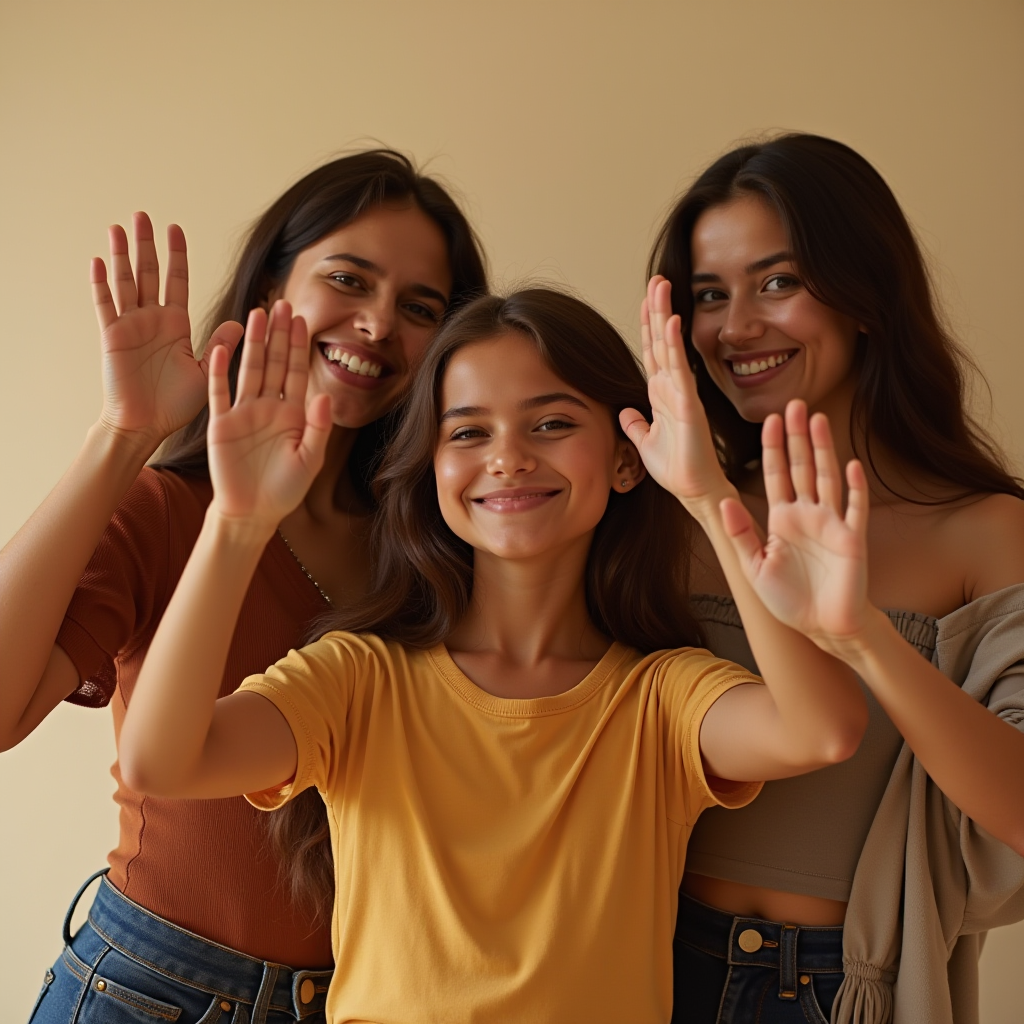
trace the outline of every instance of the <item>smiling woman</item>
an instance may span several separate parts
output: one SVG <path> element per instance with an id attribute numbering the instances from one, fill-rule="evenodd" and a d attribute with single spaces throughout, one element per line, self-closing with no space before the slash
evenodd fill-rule
<path id="1" fill-rule="evenodd" d="M 184 234 L 172 225 L 163 304 L 152 225 L 144 214 L 135 215 L 136 266 L 129 261 L 127 236 L 119 226 L 111 229 L 112 286 L 102 260 L 93 260 L 92 279 L 104 354 L 104 406 L 79 456 L 56 488 L 0 555 L 0 644 L 7 672 L 0 698 L 0 742 L 10 747 L 32 731 L 60 700 L 97 707 L 111 703 L 118 737 L 142 661 L 206 514 L 212 491 L 210 448 L 227 440 L 211 430 L 206 377 L 218 359 L 229 394 L 251 383 L 253 369 L 240 367 L 240 321 L 248 315 L 250 349 L 282 387 L 281 347 L 270 343 L 293 325 L 313 338 L 289 380 L 302 382 L 297 404 L 318 408 L 325 457 L 278 522 L 253 576 L 233 648 L 218 679 L 224 693 L 301 641 L 318 614 L 360 600 L 372 569 L 366 543 L 375 511 L 368 480 L 393 427 L 388 417 L 412 381 L 425 349 L 446 314 L 486 288 L 484 265 L 471 228 L 450 195 L 398 153 L 382 150 L 353 154 L 320 167 L 295 184 L 255 223 L 211 319 L 212 336 L 201 359 L 193 356 Z M 89 917 L 47 976 L 33 1015 L 34 1024 L 84 1024 L 127 1019 L 277 1022 L 320 1019 L 332 958 L 326 915 L 334 884 L 322 841 L 328 832 L 322 803 L 303 799 L 266 820 L 243 801 L 172 801 L 146 796 L 128 784 L 119 764 L 114 767 L 122 831 Z"/>

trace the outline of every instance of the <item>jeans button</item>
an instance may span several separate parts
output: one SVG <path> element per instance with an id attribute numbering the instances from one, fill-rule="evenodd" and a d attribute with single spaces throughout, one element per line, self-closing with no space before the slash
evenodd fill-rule
<path id="1" fill-rule="evenodd" d="M 301 984 L 299 992 L 301 1002 L 308 1005 L 313 999 L 315 995 L 315 983 L 310 979 L 306 977 Z"/>
<path id="2" fill-rule="evenodd" d="M 743 951 L 749 953 L 755 953 L 763 946 L 763 940 L 761 935 L 756 929 L 746 929 L 738 936 L 738 944 Z"/>

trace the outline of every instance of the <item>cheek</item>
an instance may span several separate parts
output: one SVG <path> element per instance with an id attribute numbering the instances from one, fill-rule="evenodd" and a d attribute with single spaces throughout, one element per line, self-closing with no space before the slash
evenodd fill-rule
<path id="1" fill-rule="evenodd" d="M 404 330 L 402 340 L 402 352 L 407 365 L 412 369 L 416 368 L 421 361 L 437 332 L 437 327 L 424 328 L 415 327 Z"/>

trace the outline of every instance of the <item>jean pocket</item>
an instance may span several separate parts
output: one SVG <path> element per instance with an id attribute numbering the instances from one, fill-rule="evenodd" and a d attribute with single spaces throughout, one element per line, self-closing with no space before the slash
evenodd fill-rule
<path id="1" fill-rule="evenodd" d="M 171 1024 L 180 1018 L 182 1011 L 181 1007 L 151 997 L 97 974 L 92 977 L 77 1019 L 78 1024 Z"/>
<path id="2" fill-rule="evenodd" d="M 843 977 L 842 972 L 810 975 L 810 983 L 801 986 L 800 1001 L 805 1016 L 810 1024 L 830 1024 L 832 1003 Z"/>

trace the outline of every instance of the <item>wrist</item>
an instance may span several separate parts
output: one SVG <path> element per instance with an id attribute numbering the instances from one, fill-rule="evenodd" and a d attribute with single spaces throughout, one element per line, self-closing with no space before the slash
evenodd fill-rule
<path id="1" fill-rule="evenodd" d="M 895 632 L 885 612 L 869 603 L 867 607 L 862 626 L 855 632 L 842 637 L 831 636 L 818 644 L 830 653 L 844 661 L 862 677 L 866 676 L 870 671 L 870 665 L 879 659 L 880 653 L 886 642 Z"/>
<path id="2" fill-rule="evenodd" d="M 94 446 L 111 458 L 127 465 L 136 465 L 140 470 L 155 453 L 163 439 L 143 432 L 126 430 L 109 423 L 101 416 L 90 428 L 87 434 L 87 445 Z"/>
<path id="3" fill-rule="evenodd" d="M 248 516 L 231 515 L 217 508 L 215 502 L 208 507 L 204 521 L 203 531 L 211 542 L 217 547 L 231 550 L 241 554 L 256 552 L 261 553 L 276 531 L 278 524 L 264 521 Z"/>
<path id="4" fill-rule="evenodd" d="M 675 494 L 677 499 L 689 513 L 702 527 L 721 521 L 721 513 L 720 508 L 722 501 L 729 497 L 740 501 L 739 491 L 732 485 L 723 479 L 722 485 L 707 493 L 697 496 Z"/>

